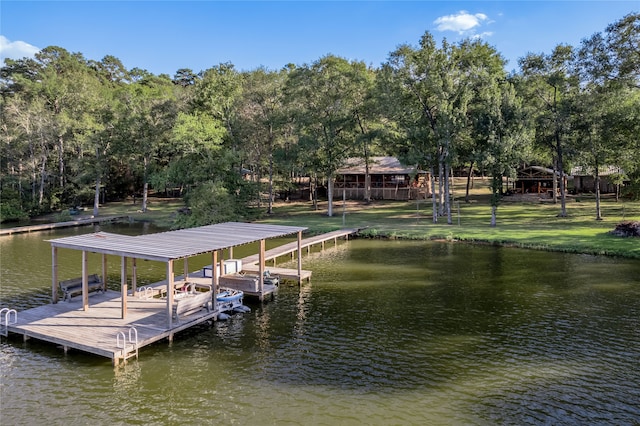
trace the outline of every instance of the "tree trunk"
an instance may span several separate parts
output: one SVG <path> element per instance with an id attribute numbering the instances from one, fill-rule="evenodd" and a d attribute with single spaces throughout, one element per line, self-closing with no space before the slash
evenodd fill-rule
<path id="1" fill-rule="evenodd" d="M 439 213 L 438 211 L 439 216 L 444 216 L 445 214 L 444 196 L 443 179 L 446 179 L 446 176 L 444 176 L 444 165 L 442 160 L 439 160 L 438 165 L 438 187 L 439 209 Z"/>
<path id="2" fill-rule="evenodd" d="M 554 204 L 557 204 L 557 197 L 558 179 L 558 175 L 557 171 L 558 168 L 556 162 L 554 162 L 553 173 L 552 185 L 553 193 L 552 195 Z"/>
<path id="3" fill-rule="evenodd" d="M 561 206 L 561 210 L 560 217 L 567 217 L 566 204 L 566 200 L 564 176 L 564 172 L 563 157 L 562 148 L 559 136 L 556 134 L 556 141 L 557 159 L 558 171 L 560 175 L 560 186 Z"/>
<path id="4" fill-rule="evenodd" d="M 59 148 L 58 157 L 58 166 L 59 170 L 58 171 L 60 175 L 59 178 L 59 184 L 61 191 L 64 187 L 65 181 L 65 177 L 64 154 L 64 140 L 62 135 L 58 135 L 58 150 Z"/>
<path id="5" fill-rule="evenodd" d="M 93 216 L 98 218 L 99 212 L 100 193 L 100 189 L 101 179 L 100 174 L 98 171 L 96 178 L 93 209 Z"/>
<path id="6" fill-rule="evenodd" d="M 601 209 L 601 205 L 600 200 L 601 202 L 600 193 L 600 181 L 599 168 L 597 164 L 596 163 L 595 172 L 595 184 L 596 206 L 596 220 L 600 221 L 601 219 L 602 221 Z"/>
<path id="7" fill-rule="evenodd" d="M 438 205 L 436 197 L 435 184 L 435 176 L 434 167 L 430 165 L 430 177 L 432 205 L 432 219 L 433 223 L 437 223 L 438 221 Z"/>
<path id="8" fill-rule="evenodd" d="M 473 172 L 474 163 L 475 162 L 471 161 L 468 171 L 467 182 L 466 187 L 465 198 L 465 202 L 468 203 L 470 202 L 469 197 L 470 187 L 472 179 L 471 177 Z"/>
<path id="9" fill-rule="evenodd" d="M 444 167 L 445 167 L 444 191 L 445 201 L 445 207 L 447 218 L 447 224 L 451 225 L 452 223 L 451 199 L 450 194 L 450 189 L 449 178 L 450 168 L 448 163 L 445 163 Z"/>
<path id="10" fill-rule="evenodd" d="M 148 192 L 148 158 L 145 156 L 143 160 L 143 188 L 142 203 L 141 210 L 144 214 L 147 210 Z"/>
<path id="11" fill-rule="evenodd" d="M 43 155 L 42 160 L 42 162 L 40 170 L 40 180 L 39 187 L 38 202 L 38 206 L 41 207 L 43 203 L 44 199 L 44 190 L 46 179 L 45 180 L 46 166 L 46 162 L 47 160 L 45 155 Z"/>
<path id="12" fill-rule="evenodd" d="M 493 205 L 491 207 L 491 219 L 490 226 L 492 227 L 496 227 L 497 223 L 497 206 Z"/>
<path id="13" fill-rule="evenodd" d="M 328 205 L 327 216 L 332 217 L 333 215 L 333 187 L 334 179 L 332 174 L 329 174 L 328 179 L 327 185 Z"/>

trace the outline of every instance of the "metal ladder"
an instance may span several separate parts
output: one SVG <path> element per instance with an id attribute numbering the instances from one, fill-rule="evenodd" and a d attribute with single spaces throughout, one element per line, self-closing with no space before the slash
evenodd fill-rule
<path id="1" fill-rule="evenodd" d="M 123 361 L 135 356 L 138 359 L 138 333 L 136 328 L 132 326 L 129 328 L 128 335 L 128 341 L 127 336 L 124 331 L 118 332 L 116 336 L 116 346 L 121 349 L 123 349 Z M 131 345 L 132 347 L 129 351 L 127 348 L 127 345 Z"/>
<path id="2" fill-rule="evenodd" d="M 8 336 L 8 328 L 9 324 L 13 324 L 17 323 L 17 311 L 14 309 L 6 308 L 2 308 L 0 311 L 0 334 L 6 337 Z M 11 320 L 13 316 L 13 322 Z"/>

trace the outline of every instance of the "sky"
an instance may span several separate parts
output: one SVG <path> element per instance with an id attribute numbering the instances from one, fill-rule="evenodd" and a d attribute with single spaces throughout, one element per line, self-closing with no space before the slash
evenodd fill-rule
<path id="1" fill-rule="evenodd" d="M 290 63 L 297 65 L 310 64 L 329 54 L 379 67 L 400 44 L 417 46 L 422 35 L 428 31 L 440 42 L 444 37 L 451 44 L 467 38 L 479 37 L 493 47 L 508 61 L 507 71 L 518 70 L 518 59 L 530 53 L 550 53 L 557 44 L 579 45 L 581 40 L 598 32 L 630 13 L 640 13 L 640 1 L 597 1 L 593 0 L 569 1 L 419 1 L 339 1 L 243 1 L 174 1 L 164 0 L 58 1 L 0 0 L 0 60 L 30 57 L 46 46 L 59 46 L 73 53 L 81 53 L 86 59 L 98 61 L 108 55 L 117 57 L 127 69 L 140 68 L 155 74 L 174 75 L 177 70 L 187 68 L 197 73 L 228 61 L 241 71 L 248 71 L 263 67 L 270 70 L 278 70 Z"/>

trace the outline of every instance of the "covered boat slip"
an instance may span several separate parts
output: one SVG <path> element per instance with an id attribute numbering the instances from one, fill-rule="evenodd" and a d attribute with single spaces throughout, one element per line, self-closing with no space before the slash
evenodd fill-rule
<path id="1" fill-rule="evenodd" d="M 185 277 L 193 282 L 188 266 L 188 257 L 210 253 L 213 266 L 218 264 L 219 251 L 259 241 L 259 290 L 263 291 L 265 240 L 295 234 L 301 248 L 302 227 L 229 222 L 195 228 L 137 236 L 128 236 L 101 232 L 67 237 L 50 240 L 52 251 L 52 304 L 20 312 L 4 325 L 8 331 L 62 345 L 65 349 L 72 348 L 112 358 L 114 364 L 137 353 L 138 348 L 166 337 L 172 339 L 174 333 L 211 319 L 216 319 L 219 313 L 214 295 L 218 293 L 220 276 L 215 269 L 210 278 L 198 279 L 199 291 L 182 299 L 175 291 Z M 81 295 L 68 302 L 58 303 L 58 258 L 60 249 L 82 250 L 81 272 L 82 287 Z M 121 291 L 108 290 L 89 295 L 88 253 L 102 254 L 102 277 L 106 276 L 108 254 L 121 257 Z M 155 285 L 156 295 L 150 295 L 136 285 L 136 259 L 162 262 L 166 264 L 166 279 Z M 189 303 L 187 297 L 196 297 L 200 306 L 190 306 L 187 315 L 181 316 L 179 307 Z M 177 276 L 174 270 L 175 262 L 182 260 L 181 276 Z M 128 277 L 128 259 L 132 261 L 132 276 Z M 300 252 L 298 258 L 298 271 L 302 271 Z"/>

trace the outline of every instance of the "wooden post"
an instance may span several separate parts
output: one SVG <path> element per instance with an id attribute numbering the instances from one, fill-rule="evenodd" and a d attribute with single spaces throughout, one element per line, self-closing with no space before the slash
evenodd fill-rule
<path id="1" fill-rule="evenodd" d="M 263 296 L 264 275 L 265 265 L 265 240 L 261 238 L 259 245 L 259 284 L 258 289 L 260 294 L 259 298 L 262 302 Z"/>
<path id="2" fill-rule="evenodd" d="M 127 294 L 128 290 L 127 285 L 127 257 L 122 255 L 121 260 L 121 317 L 122 319 L 126 318 L 126 314 L 127 306 L 126 302 L 127 300 Z"/>
<path id="3" fill-rule="evenodd" d="M 106 254 L 102 254 L 102 275 L 103 287 L 103 291 L 106 292 L 107 288 L 107 256 Z"/>
<path id="4" fill-rule="evenodd" d="M 137 258 L 133 257 L 135 258 L 132 258 L 132 295 L 135 296 L 137 291 Z"/>
<path id="5" fill-rule="evenodd" d="M 217 309 L 217 302 L 216 295 L 218 294 L 219 282 L 217 267 L 218 251 L 214 250 L 212 253 L 212 285 L 214 310 Z"/>
<path id="6" fill-rule="evenodd" d="M 58 302 L 58 284 L 57 286 L 58 279 L 58 275 L 57 252 L 57 247 L 52 246 L 52 303 L 55 304 Z"/>
<path id="7" fill-rule="evenodd" d="M 88 254 L 84 249 L 82 252 L 82 290 L 83 310 L 87 312 L 89 307 L 88 296 Z"/>
<path id="8" fill-rule="evenodd" d="M 302 281 L 302 231 L 298 231 L 297 236 L 298 262 L 297 260 L 298 278 L 298 284 L 301 285 Z"/>
<path id="9" fill-rule="evenodd" d="M 188 258 L 185 257 L 183 261 L 183 275 L 185 283 L 188 281 L 189 268 L 188 267 Z"/>
<path id="10" fill-rule="evenodd" d="M 168 324 L 170 330 L 173 325 L 172 313 L 173 301 L 174 297 L 173 292 L 174 287 L 173 264 L 173 260 L 169 260 L 167 263 L 166 275 L 167 277 L 167 286 L 166 290 L 167 298 L 167 303 L 166 310 L 168 318 Z"/>

